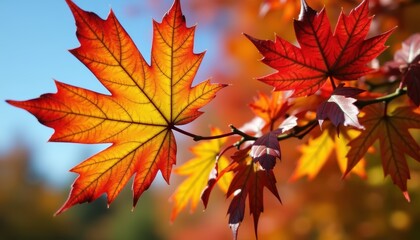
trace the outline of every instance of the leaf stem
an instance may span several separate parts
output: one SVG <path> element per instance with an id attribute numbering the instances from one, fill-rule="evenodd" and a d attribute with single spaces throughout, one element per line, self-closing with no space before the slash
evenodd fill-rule
<path id="1" fill-rule="evenodd" d="M 334 91 L 335 88 L 336 90 L 336 85 L 333 78 L 331 77 L 330 76 L 330 81 L 332 85 Z"/>
<path id="2" fill-rule="evenodd" d="M 383 114 L 384 118 L 387 118 L 388 114 L 388 102 L 385 102 L 384 110 Z"/>
<path id="3" fill-rule="evenodd" d="M 306 125 L 305 128 L 304 127 L 301 131 L 300 130 L 298 134 L 295 133 L 295 137 L 299 139 L 301 139 L 313 130 L 317 125 L 317 120 L 315 119 L 313 120 Z M 303 133 L 300 133 L 301 132 Z"/>
<path id="4" fill-rule="evenodd" d="M 172 129 L 180 133 L 190 137 L 193 138 L 194 141 L 209 140 L 222 138 L 231 136 L 236 134 L 234 131 L 227 133 L 219 135 L 209 136 L 202 136 L 194 134 L 179 128 L 175 126 L 171 126 L 171 130 Z"/>

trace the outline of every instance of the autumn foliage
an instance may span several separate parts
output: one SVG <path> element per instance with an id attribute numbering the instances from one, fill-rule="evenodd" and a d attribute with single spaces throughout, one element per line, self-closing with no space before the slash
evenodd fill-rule
<path id="1" fill-rule="evenodd" d="M 37 99 L 24 102 L 9 102 L 28 110 L 37 116 L 40 122 L 56 130 L 50 141 L 58 141 L 88 143 L 112 143 L 112 146 L 74 167 L 72 171 L 80 175 L 74 183 L 68 200 L 57 213 L 61 213 L 75 204 L 95 200 L 106 192 L 109 204 L 113 201 L 131 177 L 135 175 L 133 187 L 134 205 L 143 192 L 148 189 L 159 170 L 168 183 L 171 173 L 172 165 L 176 163 L 176 142 L 171 130 L 177 125 L 185 124 L 192 121 L 202 113 L 197 110 L 211 100 L 217 91 L 226 85 L 212 84 L 207 80 L 192 88 L 191 84 L 204 54 L 194 54 L 192 50 L 193 46 L 194 28 L 187 28 L 178 1 L 160 25 L 155 21 L 151 67 L 148 65 L 128 35 L 111 12 L 107 20 L 102 20 L 95 14 L 83 11 L 72 2 L 67 1 L 76 19 L 77 33 L 81 46 L 70 51 L 90 69 L 111 93 L 109 96 L 57 82 L 58 93 L 54 94 L 46 94 Z"/>
<path id="2" fill-rule="evenodd" d="M 76 204 L 93 201 L 105 194 L 108 204 L 112 203 L 129 180 L 133 178 L 133 208 L 144 191 L 148 189 L 159 171 L 168 184 L 172 173 L 186 177 L 171 196 L 173 207 L 171 221 L 190 203 L 190 210 L 194 212 L 201 200 L 206 208 L 213 190 L 217 184 L 231 201 L 227 211 L 229 225 L 236 239 L 247 208 L 253 217 L 255 233 L 257 237 L 259 217 L 264 210 L 264 188 L 280 202 L 275 170 L 283 156 L 281 149 L 282 142 L 295 137 L 304 143 L 297 148 L 301 153 L 291 179 L 295 180 L 305 176 L 312 180 L 331 156 L 335 155 L 344 178 L 350 173 L 365 177 L 366 156 L 368 152 L 379 152 L 385 176 L 389 175 L 409 202 L 407 182 L 410 178 L 409 160 L 420 161 L 420 146 L 409 129 L 420 129 L 420 34 L 415 34 L 405 41 L 393 60 L 386 63 L 380 69 L 373 69 L 370 64 L 387 48 L 385 44 L 395 28 L 373 36 L 368 35 L 373 18 L 369 13 L 369 2 L 365 0 L 347 14 L 342 10 L 333 31 L 325 8 L 315 11 L 303 0 L 299 16 L 294 22 L 296 45 L 277 35 L 274 40 L 260 40 L 257 36 L 245 35 L 262 55 L 262 63 L 273 69 L 273 73 L 257 79 L 275 88 L 270 94 L 258 92 L 254 101 L 249 106 L 255 117 L 241 127 L 229 125 L 231 131 L 225 133 L 213 126 L 210 136 L 201 136 L 185 130 L 179 126 L 192 122 L 203 113 L 199 110 L 210 102 L 228 84 L 212 83 L 208 80 L 192 85 L 205 53 L 194 53 L 195 27 L 188 27 L 181 9 L 181 0 L 175 0 L 173 5 L 160 22 L 153 21 L 153 36 L 150 65 L 143 57 L 112 11 L 105 21 L 93 13 L 82 10 L 70 0 L 66 0 L 76 21 L 79 47 L 69 51 L 91 71 L 110 94 L 103 94 L 56 81 L 57 93 L 45 94 L 35 99 L 24 101 L 7 101 L 12 105 L 27 110 L 43 124 L 56 130 L 49 141 L 81 143 L 112 143 L 109 147 L 70 169 L 78 175 L 72 186 L 68 199 L 56 214 L 60 214 Z M 190 148 L 195 157 L 172 170 L 176 161 L 177 147 L 174 131 L 200 142 Z M 385 86 L 398 84 L 391 90 L 378 90 L 374 87 L 378 80 Z M 264 6 L 276 6 L 273 1 L 265 1 Z"/>

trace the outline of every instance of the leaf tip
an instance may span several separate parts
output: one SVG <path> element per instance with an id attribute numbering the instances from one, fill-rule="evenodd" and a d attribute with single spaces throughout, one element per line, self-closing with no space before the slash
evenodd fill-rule
<path id="1" fill-rule="evenodd" d="M 73 13 L 73 10 L 78 9 L 78 6 L 71 0 L 65 0 L 67 4 L 70 8 Z"/>
<path id="2" fill-rule="evenodd" d="M 173 11 L 175 11 L 178 16 L 178 14 L 182 17 L 182 21 L 185 22 L 186 22 L 185 16 L 182 13 L 180 0 L 174 0 L 174 2 L 172 6 L 168 12 L 167 15 Z"/>
<path id="3" fill-rule="evenodd" d="M 262 40 L 258 40 L 258 39 L 253 37 L 250 35 L 246 33 L 242 33 L 243 35 L 255 45 L 257 45 L 258 42 Z"/>
<path id="4" fill-rule="evenodd" d="M 134 196 L 133 199 L 132 210 L 133 212 L 138 202 L 139 196 Z"/>
<path id="5" fill-rule="evenodd" d="M 20 107 L 20 103 L 22 103 L 20 101 L 10 100 L 5 100 L 6 103 L 11 105 L 15 107 Z"/>
<path id="6" fill-rule="evenodd" d="M 301 0 L 301 7 L 300 12 L 298 18 L 299 21 L 303 21 L 306 17 L 307 19 L 308 14 L 316 14 L 316 11 L 311 8 L 307 3 L 306 0 Z"/>
<path id="7" fill-rule="evenodd" d="M 354 165 L 355 167 L 357 163 L 353 165 L 350 165 L 350 161 L 349 163 L 348 161 L 346 169 L 343 173 L 343 176 L 341 176 L 341 180 L 344 180 L 349 174 L 354 167 Z"/>
<path id="8" fill-rule="evenodd" d="M 322 130 L 322 126 L 324 121 L 324 119 L 318 119 L 318 123 L 320 128 L 320 130 Z"/>
<path id="9" fill-rule="evenodd" d="M 70 206 L 68 206 L 67 201 L 62 207 L 55 212 L 53 216 L 55 217 L 66 211 Z"/>
<path id="10" fill-rule="evenodd" d="M 231 230 L 233 235 L 233 239 L 236 240 L 237 240 L 238 235 L 238 231 L 240 224 L 241 223 L 236 223 L 232 224 L 229 224 L 229 226 Z"/>
<path id="11" fill-rule="evenodd" d="M 302 20 L 304 18 L 305 12 L 307 12 L 308 5 L 307 4 L 305 0 L 301 0 L 300 3 L 301 1 L 301 7 L 300 12 L 298 18 L 298 20 Z"/>
<path id="12" fill-rule="evenodd" d="M 341 179 L 341 180 L 345 180 L 348 175 L 350 172 L 352 168 L 349 168 L 349 164 L 346 169 L 343 173 Z"/>
<path id="13" fill-rule="evenodd" d="M 408 191 L 404 191 L 403 194 L 405 198 L 407 201 L 407 202 L 411 202 L 411 201 Z"/>

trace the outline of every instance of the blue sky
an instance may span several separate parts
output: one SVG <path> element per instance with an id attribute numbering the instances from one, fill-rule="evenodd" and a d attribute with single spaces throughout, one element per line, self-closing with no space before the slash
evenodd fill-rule
<path id="1" fill-rule="evenodd" d="M 73 181 L 76 175 L 68 172 L 70 168 L 106 146 L 89 145 L 66 143 L 47 143 L 53 130 L 38 123 L 35 117 L 25 111 L 13 107 L 5 103 L 5 99 L 22 100 L 35 98 L 44 93 L 56 92 L 53 79 L 70 84 L 101 92 L 106 92 L 88 69 L 66 50 L 80 46 L 75 35 L 75 27 L 74 20 L 68 7 L 64 0 L 24 1 L 26 0 L 1 0 L 0 5 L 0 27 L 1 31 L 0 48 L 0 156 L 14 147 L 23 145 L 30 148 L 33 155 L 33 166 L 36 172 L 46 180 L 51 186 L 60 187 Z M 133 0 L 106 0 L 98 1 L 77 0 L 73 1 L 84 9 L 96 13 L 104 19 L 107 15 L 111 7 L 126 30 L 131 36 L 146 59 L 150 58 L 151 35 L 153 18 L 159 21 L 172 4 L 172 0 L 161 0 L 159 4 L 151 4 L 155 1 Z M 208 50 L 202 66 L 211 66 L 217 54 L 217 35 L 213 30 L 199 24 L 196 35 L 195 53 Z M 201 67 L 196 79 L 201 81 L 212 75 Z M 195 24 L 199 19 L 190 19 L 187 6 L 182 7 L 189 26 Z"/>

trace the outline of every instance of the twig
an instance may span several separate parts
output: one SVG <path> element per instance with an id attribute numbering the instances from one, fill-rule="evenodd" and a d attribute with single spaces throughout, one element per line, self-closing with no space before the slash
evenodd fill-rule
<path id="1" fill-rule="evenodd" d="M 359 100 L 354 104 L 360 109 L 361 109 L 366 106 L 369 105 L 381 102 L 389 102 L 394 99 L 405 94 L 406 94 L 407 90 L 406 88 L 398 88 L 395 92 L 384 96 L 373 99 L 367 100 Z"/>

